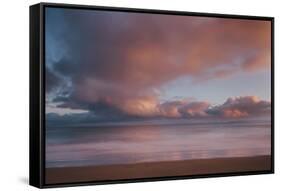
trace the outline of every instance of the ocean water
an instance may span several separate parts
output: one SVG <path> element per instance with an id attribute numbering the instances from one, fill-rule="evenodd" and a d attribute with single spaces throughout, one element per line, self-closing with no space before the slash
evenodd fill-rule
<path id="1" fill-rule="evenodd" d="M 67 126 L 46 126 L 46 167 L 63 167 L 86 166 L 118 164 L 127 164 L 158 161 L 172 161 L 194 159 L 233 157 L 268 155 L 271 153 L 271 123 L 269 119 L 264 119 L 260 120 L 254 119 L 244 119 L 240 120 L 197 120 L 159 120 L 98 124 L 86 124 Z"/>

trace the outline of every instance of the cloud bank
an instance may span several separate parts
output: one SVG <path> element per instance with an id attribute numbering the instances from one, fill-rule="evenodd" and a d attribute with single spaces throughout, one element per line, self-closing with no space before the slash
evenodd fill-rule
<path id="1" fill-rule="evenodd" d="M 78 114 L 71 114 L 60 116 L 56 114 L 52 113 L 47 114 L 47 122 L 51 123 L 60 124 L 88 123 L 97 122 L 128 121 L 132 120 L 149 119 L 211 119 L 231 119 L 266 116 L 270 116 L 271 110 L 271 102 L 262 100 L 255 96 L 246 96 L 242 97 L 228 98 L 222 105 L 213 106 L 209 103 L 205 101 L 190 101 L 186 100 L 168 101 L 160 104 L 151 99 L 140 100 L 136 101 L 131 105 L 128 103 L 129 106 L 125 105 L 119 108 L 111 105 L 106 105 L 102 103 L 98 103 L 90 108 L 88 113 Z"/>

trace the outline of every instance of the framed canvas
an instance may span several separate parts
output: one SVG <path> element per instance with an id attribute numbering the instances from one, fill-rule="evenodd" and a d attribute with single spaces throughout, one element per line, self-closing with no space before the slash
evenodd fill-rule
<path id="1" fill-rule="evenodd" d="M 157 10 L 40 3 L 30 7 L 30 184 L 40 188 L 81 185 L 180 179 L 191 178 L 263 174 L 274 173 L 274 18 L 268 17 L 216 14 Z"/>

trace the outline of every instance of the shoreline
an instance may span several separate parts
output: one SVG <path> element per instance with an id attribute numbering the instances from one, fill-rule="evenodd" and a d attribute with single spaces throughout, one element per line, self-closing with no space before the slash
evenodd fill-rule
<path id="1" fill-rule="evenodd" d="M 271 155 L 264 155 L 266 156 L 242 157 L 225 158 L 203 159 L 196 159 L 176 161 L 147 162 L 143 163 L 130 164 L 108 165 L 98 166 L 68 167 L 46 168 L 45 175 L 45 180 L 46 184 L 68 183 L 109 180 L 132 179 L 153 177 L 174 176 L 202 175 L 220 173 L 228 173 L 256 171 L 271 170 Z"/>

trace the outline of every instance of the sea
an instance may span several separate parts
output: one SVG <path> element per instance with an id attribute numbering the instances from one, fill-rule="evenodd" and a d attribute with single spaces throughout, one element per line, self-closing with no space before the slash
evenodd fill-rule
<path id="1" fill-rule="evenodd" d="M 130 164 L 150 162 L 169 161 L 177 161 L 197 159 L 204 159 L 257 156 L 271 154 L 271 119 L 207 119 L 203 120 L 189 119 L 158 119 L 155 120 L 99 123 L 64 125 L 46 125 L 46 142 L 45 146 L 46 158 L 45 162 L 46 168 L 63 167 L 94 166 L 121 164 Z"/>

